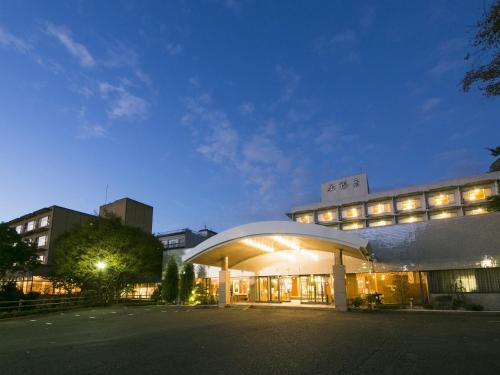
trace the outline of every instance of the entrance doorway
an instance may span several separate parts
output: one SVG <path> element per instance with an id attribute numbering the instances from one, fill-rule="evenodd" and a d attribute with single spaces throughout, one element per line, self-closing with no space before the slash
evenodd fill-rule
<path id="1" fill-rule="evenodd" d="M 299 276 L 262 276 L 256 277 L 255 284 L 255 302 L 261 302 L 285 303 L 288 302 L 330 304 L 333 302 L 332 291 L 331 275 L 303 275 Z"/>

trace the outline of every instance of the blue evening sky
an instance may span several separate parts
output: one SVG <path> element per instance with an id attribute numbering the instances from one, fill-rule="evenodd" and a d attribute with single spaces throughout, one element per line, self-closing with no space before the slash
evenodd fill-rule
<path id="1" fill-rule="evenodd" d="M 154 206 L 154 231 L 161 231 L 183 227 L 198 229 L 205 225 L 218 231 L 256 220 L 281 219 L 292 206 L 320 201 L 320 182 L 364 171 L 368 173 L 372 191 L 485 172 L 492 161 L 485 147 L 498 146 L 500 109 L 498 100 L 486 98 L 476 91 L 461 93 L 458 84 L 468 66 L 463 60 L 477 20 L 488 5 L 488 1 L 255 1 L 251 0 L 157 1 L 0 1 L 0 222 L 54 204 L 92 213 L 104 202 L 108 184 L 108 201 L 127 196 Z"/>

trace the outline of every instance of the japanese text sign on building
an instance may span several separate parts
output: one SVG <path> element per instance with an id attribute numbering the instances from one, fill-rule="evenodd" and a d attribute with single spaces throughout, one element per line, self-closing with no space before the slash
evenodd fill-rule
<path id="1" fill-rule="evenodd" d="M 323 183 L 321 187 L 321 197 L 322 202 L 335 202 L 348 199 L 366 196 L 369 192 L 368 187 L 367 174 L 358 174 L 360 175 L 351 176 Z"/>

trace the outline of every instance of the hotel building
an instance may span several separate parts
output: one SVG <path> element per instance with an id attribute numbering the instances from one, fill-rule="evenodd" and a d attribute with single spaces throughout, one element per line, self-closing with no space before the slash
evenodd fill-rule
<path id="1" fill-rule="evenodd" d="M 476 176 L 461 178 L 381 192 L 370 192 L 366 173 L 327 182 L 321 185 L 321 202 L 293 208 L 287 215 L 293 221 L 280 221 L 252 223 L 224 231 L 185 251 L 183 260 L 209 266 L 211 282 L 218 285 L 218 298 L 221 305 L 240 302 L 306 303 L 332 304 L 339 310 L 346 310 L 348 305 L 358 298 L 376 298 L 387 304 L 420 304 L 437 303 L 441 295 L 461 294 L 468 304 L 481 304 L 485 309 L 500 310 L 500 212 L 488 212 L 486 204 L 489 197 L 499 194 L 500 171 Z"/>
<path id="2" fill-rule="evenodd" d="M 52 282 L 46 278 L 49 273 L 54 257 L 55 247 L 55 242 L 59 236 L 67 232 L 77 225 L 81 225 L 95 216 L 90 214 L 54 205 L 49 207 L 43 208 L 10 221 L 9 225 L 14 228 L 24 241 L 36 244 L 41 265 L 31 274 L 26 276 L 18 283 L 25 292 L 33 291 L 47 293 L 54 293 Z M 150 233 L 152 229 L 152 223 L 153 207 L 133 200 L 129 198 L 125 198 L 100 206 L 100 216 L 113 216 L 119 218 L 124 225 L 136 226 Z"/>

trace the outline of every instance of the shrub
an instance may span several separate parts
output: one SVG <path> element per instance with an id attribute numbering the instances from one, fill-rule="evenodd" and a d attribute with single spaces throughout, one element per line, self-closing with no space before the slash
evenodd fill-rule
<path id="1" fill-rule="evenodd" d="M 442 295 L 435 297 L 434 300 L 435 303 L 437 308 L 442 309 L 451 309 L 453 305 L 453 299 L 451 295 Z"/>
<path id="2" fill-rule="evenodd" d="M 358 297 L 353 298 L 351 302 L 352 306 L 356 308 L 360 307 L 364 302 L 363 298 L 362 298 L 358 296 Z"/>
<path id="3" fill-rule="evenodd" d="M 477 304 L 469 304 L 465 305 L 466 310 L 475 311 L 482 311 L 484 310 L 484 306 Z"/>

